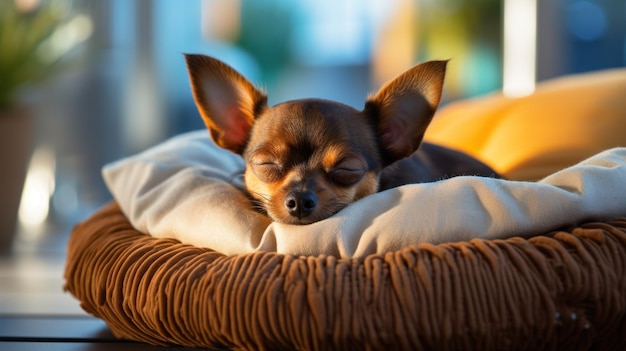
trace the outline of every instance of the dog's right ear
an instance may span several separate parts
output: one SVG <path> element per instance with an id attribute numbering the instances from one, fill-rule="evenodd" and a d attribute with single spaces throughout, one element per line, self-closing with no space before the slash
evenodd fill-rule
<path id="1" fill-rule="evenodd" d="M 256 115 L 266 107 L 267 97 L 240 74 L 228 65 L 216 59 L 202 55 L 185 54 L 194 99 L 201 116 L 213 139 L 219 146 L 239 154 L 243 152 L 253 123 Z"/>

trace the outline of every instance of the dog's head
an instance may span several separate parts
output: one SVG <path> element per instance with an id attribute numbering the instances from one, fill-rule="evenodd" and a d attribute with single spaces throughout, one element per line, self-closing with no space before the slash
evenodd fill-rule
<path id="1" fill-rule="evenodd" d="M 291 224 L 309 224 L 331 216 L 352 202 L 377 191 L 379 173 L 382 168 L 413 153 L 418 147 L 440 101 L 446 65 L 446 61 L 431 61 L 416 66 L 388 83 L 366 101 L 364 109 L 360 111 L 338 102 L 316 99 L 308 99 L 289 101 L 270 107 L 264 94 L 228 65 L 216 59 L 200 55 L 186 55 L 194 99 L 213 140 L 221 147 L 241 155 L 246 163 L 245 182 L 248 192 L 262 207 L 273 220 Z"/>

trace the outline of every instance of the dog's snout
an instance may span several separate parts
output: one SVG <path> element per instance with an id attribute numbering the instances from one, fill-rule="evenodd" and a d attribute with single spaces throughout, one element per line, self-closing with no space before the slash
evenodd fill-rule
<path id="1" fill-rule="evenodd" d="M 285 199 L 285 206 L 287 210 L 291 216 L 299 218 L 303 218 L 308 216 L 314 211 L 317 206 L 318 202 L 316 195 L 311 191 L 297 191 L 289 193 Z"/>

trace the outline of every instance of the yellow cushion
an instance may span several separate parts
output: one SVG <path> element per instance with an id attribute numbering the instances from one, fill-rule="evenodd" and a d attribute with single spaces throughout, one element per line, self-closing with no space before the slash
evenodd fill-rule
<path id="1" fill-rule="evenodd" d="M 603 71 L 562 77 L 540 83 L 533 95 L 520 98 L 511 98 L 498 94 L 450 103 L 440 109 L 424 137 L 428 141 L 464 151 L 488 164 L 505 177 L 514 180 L 537 180 L 589 157 L 599 152 L 613 147 L 626 146 L 626 68 Z"/>

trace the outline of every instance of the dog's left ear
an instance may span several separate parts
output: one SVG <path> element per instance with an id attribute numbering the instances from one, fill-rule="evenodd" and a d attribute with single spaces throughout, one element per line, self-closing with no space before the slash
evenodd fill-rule
<path id="1" fill-rule="evenodd" d="M 369 97 L 366 102 L 364 112 L 375 122 L 385 162 L 387 164 L 411 155 L 418 148 L 440 102 L 446 69 L 447 61 L 430 61 L 415 66 L 386 84 L 373 96 Z"/>

